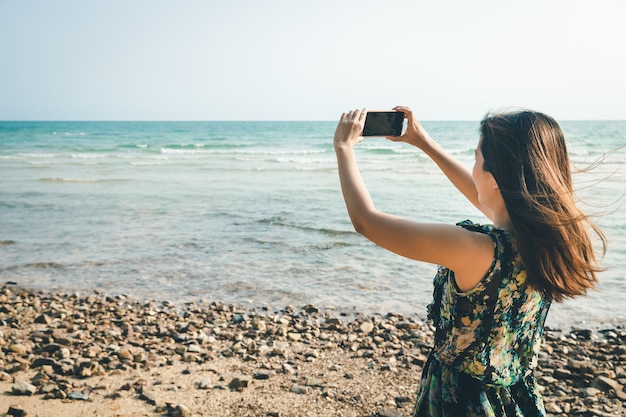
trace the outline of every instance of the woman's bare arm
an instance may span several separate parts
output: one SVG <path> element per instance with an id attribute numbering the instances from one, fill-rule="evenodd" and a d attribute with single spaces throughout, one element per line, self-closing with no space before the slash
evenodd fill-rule
<path id="1" fill-rule="evenodd" d="M 354 145 L 362 140 L 360 136 L 365 118 L 365 110 L 350 112 L 343 115 L 336 130 L 334 142 L 342 191 L 351 220 L 356 230 L 375 243 L 395 253 L 409 258 L 445 266 L 454 271 L 457 284 L 461 290 L 467 290 L 476 285 L 488 270 L 493 259 L 493 243 L 489 237 L 483 234 L 471 232 L 453 225 L 420 223 L 411 221 L 382 212 L 376 209 L 358 168 L 354 151 Z"/>
<path id="2" fill-rule="evenodd" d="M 471 170 L 453 157 L 446 151 L 434 140 L 430 136 L 422 127 L 420 123 L 414 118 L 411 109 L 400 106 L 393 109 L 404 112 L 408 122 L 407 130 L 402 136 L 396 137 L 388 137 L 388 139 L 395 141 L 402 141 L 419 148 L 433 160 L 456 188 L 476 207 L 490 219 L 493 220 L 493 213 L 479 202 L 477 191 L 472 178 Z"/>

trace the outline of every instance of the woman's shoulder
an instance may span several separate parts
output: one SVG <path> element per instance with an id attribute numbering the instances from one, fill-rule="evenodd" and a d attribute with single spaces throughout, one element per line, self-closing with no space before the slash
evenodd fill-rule
<path id="1" fill-rule="evenodd" d="M 498 228 L 492 224 L 486 224 L 476 223 L 470 220 L 464 220 L 455 224 L 469 231 L 481 233 L 488 235 L 491 237 L 497 247 L 504 246 L 510 246 L 514 253 L 516 250 L 516 245 L 514 237 L 509 231 Z"/>

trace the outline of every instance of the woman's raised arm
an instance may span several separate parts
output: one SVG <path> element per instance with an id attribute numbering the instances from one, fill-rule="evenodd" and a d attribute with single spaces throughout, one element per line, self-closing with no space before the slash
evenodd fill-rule
<path id="1" fill-rule="evenodd" d="M 407 128 L 404 134 L 398 137 L 387 137 L 387 139 L 394 141 L 401 141 L 410 144 L 419 148 L 431 158 L 456 188 L 476 207 L 491 220 L 493 220 L 493 213 L 479 202 L 478 195 L 472 176 L 471 170 L 453 157 L 446 151 L 424 130 L 419 121 L 415 119 L 412 112 L 408 107 L 398 106 L 394 110 L 403 112 L 407 121 Z"/>
<path id="2" fill-rule="evenodd" d="M 408 258 L 445 266 L 454 271 L 458 287 L 463 290 L 472 288 L 484 275 L 493 261 L 493 243 L 489 237 L 481 233 L 474 233 L 454 225 L 421 223 L 408 220 L 377 210 L 367 189 L 357 165 L 354 146 L 362 140 L 361 134 L 366 114 L 366 110 L 357 110 L 343 114 L 335 132 L 334 143 L 342 192 L 350 218 L 357 232 L 363 235 L 381 247 Z"/>

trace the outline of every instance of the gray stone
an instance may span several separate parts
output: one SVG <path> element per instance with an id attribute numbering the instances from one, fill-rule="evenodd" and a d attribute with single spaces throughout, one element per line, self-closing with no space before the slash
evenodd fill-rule
<path id="1" fill-rule="evenodd" d="M 581 394 L 583 398 L 594 397 L 595 397 L 603 391 L 593 387 L 589 387 L 584 389 L 583 389 Z"/>
<path id="2" fill-rule="evenodd" d="M 621 390 L 622 386 L 616 381 L 607 377 L 603 376 L 599 376 L 594 379 L 590 387 L 596 388 L 604 392 L 610 391 L 612 389 L 616 391 Z"/>
<path id="3" fill-rule="evenodd" d="M 152 405 L 156 405 L 157 403 L 156 395 L 154 392 L 144 389 L 141 390 L 140 398 L 148 403 Z"/>
<path id="4" fill-rule="evenodd" d="M 562 414 L 563 412 L 562 408 L 557 405 L 558 404 L 551 402 L 549 402 L 545 404 L 545 409 L 548 413 L 557 414 Z"/>
<path id="5" fill-rule="evenodd" d="M 76 400 L 85 401 L 89 400 L 89 395 L 85 393 L 76 391 L 68 394 L 67 398 L 71 400 Z"/>
<path id="6" fill-rule="evenodd" d="M 29 383 L 25 382 L 19 382 L 12 385 L 12 390 L 13 394 L 18 395 L 33 395 L 37 390 L 37 388 L 33 385 Z"/>
<path id="7" fill-rule="evenodd" d="M 287 363 L 283 363 L 282 366 L 283 372 L 287 374 L 294 374 L 297 372 L 296 370 L 291 364 Z"/>
<path id="8" fill-rule="evenodd" d="M 200 353 L 202 352 L 202 348 L 198 345 L 196 344 L 192 344 L 188 346 L 188 352 L 195 353 Z"/>
<path id="9" fill-rule="evenodd" d="M 304 386 L 297 384 L 293 384 L 290 389 L 290 392 L 301 395 L 307 394 L 308 390 L 309 389 L 305 386 Z"/>
<path id="10" fill-rule="evenodd" d="M 305 385 L 311 387 L 322 387 L 326 386 L 327 383 L 328 382 L 323 379 L 319 378 L 307 378 L 306 383 Z"/>
<path id="11" fill-rule="evenodd" d="M 395 409 L 388 407 L 384 407 L 379 411 L 378 416 L 381 417 L 403 417 L 402 413 Z"/>
<path id="12" fill-rule="evenodd" d="M 266 380 L 268 379 L 275 374 L 275 371 L 271 370 L 261 370 L 254 374 L 254 379 L 259 380 Z"/>
<path id="13" fill-rule="evenodd" d="M 203 377 L 198 384 L 198 388 L 203 389 L 208 389 L 211 385 L 211 379 L 208 377 Z"/>
<path id="14" fill-rule="evenodd" d="M 293 332 L 289 332 L 288 334 L 287 332 L 287 338 L 291 341 L 292 341 L 296 342 L 301 340 L 302 339 L 302 335 L 298 333 Z"/>

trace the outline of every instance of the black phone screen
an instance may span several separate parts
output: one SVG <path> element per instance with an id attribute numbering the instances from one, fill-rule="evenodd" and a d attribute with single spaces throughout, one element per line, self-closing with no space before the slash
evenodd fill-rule
<path id="1" fill-rule="evenodd" d="M 370 112 L 367 112 L 364 128 L 361 136 L 400 136 L 402 132 L 404 117 L 404 113 L 396 111 L 374 111 Z"/>

